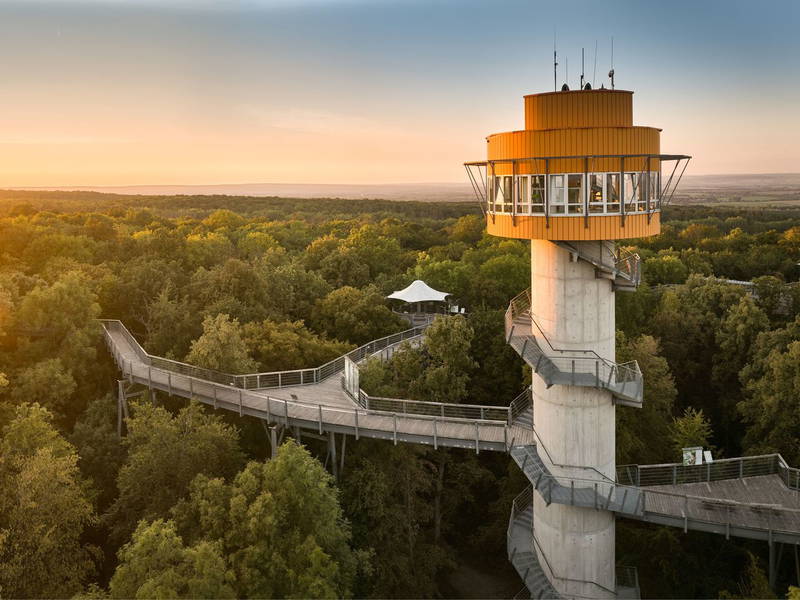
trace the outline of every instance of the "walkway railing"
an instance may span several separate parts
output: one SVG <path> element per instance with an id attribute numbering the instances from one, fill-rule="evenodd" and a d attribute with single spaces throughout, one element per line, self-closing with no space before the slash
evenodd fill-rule
<path id="1" fill-rule="evenodd" d="M 533 475 L 534 489 L 539 491 L 546 503 L 557 503 L 613 511 L 626 516 L 652 522 L 689 529 L 713 532 L 723 535 L 797 543 L 800 539 L 800 508 L 792 508 L 777 504 L 766 504 L 755 502 L 744 502 L 630 485 L 568 476 L 554 476 L 540 467 L 528 468 L 535 463 L 535 456 L 528 462 L 523 462 L 524 456 L 518 454 L 518 448 L 512 448 L 511 455 L 529 478 Z M 751 462 L 749 467 L 753 476 L 767 473 L 755 462 Z"/>
<path id="2" fill-rule="evenodd" d="M 530 387 L 524 391 L 513 400 L 509 406 L 476 405 L 472 404 L 446 403 L 374 396 L 369 394 L 359 387 L 359 381 L 358 364 L 353 364 L 350 371 L 346 370 L 342 380 L 342 388 L 349 397 L 357 404 L 363 408 L 370 410 L 377 410 L 407 415 L 407 414 L 437 416 L 461 419 L 473 419 L 499 421 L 505 422 L 510 426 L 514 424 L 514 420 L 527 409 L 532 408 L 532 401 Z"/>
<path id="3" fill-rule="evenodd" d="M 318 383 L 344 370 L 345 356 L 357 362 L 375 353 L 399 343 L 419 337 L 427 326 L 426 324 L 374 340 L 330 361 L 319 367 L 305 369 L 245 374 L 230 374 L 148 354 L 119 320 L 101 320 L 106 326 L 114 328 L 124 335 L 141 360 L 153 366 L 192 377 L 229 385 L 243 389 L 266 389 Z"/>
<path id="4" fill-rule="evenodd" d="M 499 421 L 510 424 L 509 407 L 465 404 L 442 403 L 390 398 L 371 396 L 360 390 L 359 397 L 354 399 L 362 408 L 402 414 L 426 415 L 464 419 L 475 419 Z"/>
<path id="5" fill-rule="evenodd" d="M 570 385 L 592 387 L 609 390 L 621 403 L 633 406 L 641 406 L 643 395 L 643 377 L 636 361 L 620 364 L 604 359 L 592 350 L 574 350 L 554 348 L 543 331 L 530 312 L 530 291 L 526 290 L 511 300 L 505 316 L 505 326 L 507 341 L 547 384 Z"/>
<path id="6" fill-rule="evenodd" d="M 360 403 L 350 408 L 270 397 L 262 390 L 246 390 L 229 382 L 203 377 L 204 369 L 198 369 L 200 376 L 186 373 L 169 367 L 182 364 L 148 355 L 119 321 L 103 321 L 106 342 L 124 376 L 133 382 L 174 395 L 194 398 L 217 407 L 285 424 L 302 422 L 301 426 L 329 430 L 346 431 L 357 438 L 361 435 L 397 441 L 409 441 L 468 448 L 508 451 L 513 442 L 507 418 L 508 407 L 477 407 L 485 409 L 496 409 L 502 413 L 502 419 L 496 419 L 462 416 L 445 411 L 445 417 L 440 414 L 423 414 L 363 408 Z M 124 355 L 113 338 L 112 331 L 123 339 L 133 353 L 133 357 Z"/>
<path id="7" fill-rule="evenodd" d="M 680 463 L 673 463 L 650 465 L 621 465 L 617 467 L 617 481 L 627 485 L 641 486 L 672 485 L 746 478 L 757 476 L 778 474 L 789 489 L 800 490 L 800 470 L 790 467 L 780 454 L 763 455 L 714 460 L 713 462 L 694 465 L 684 465 Z"/>

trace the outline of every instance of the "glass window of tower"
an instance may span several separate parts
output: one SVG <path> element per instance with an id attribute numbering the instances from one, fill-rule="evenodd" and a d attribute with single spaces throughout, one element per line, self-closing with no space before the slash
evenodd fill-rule
<path id="1" fill-rule="evenodd" d="M 550 188 L 549 192 L 550 202 L 550 211 L 555 214 L 563 214 L 565 211 L 565 175 L 550 175 Z"/>
<path id="2" fill-rule="evenodd" d="M 610 173 L 606 175 L 606 202 L 607 212 L 612 213 L 618 213 L 620 210 L 619 198 L 620 200 L 620 188 L 619 173 Z"/>
<path id="3" fill-rule="evenodd" d="M 512 210 L 513 192 L 512 188 L 513 182 L 513 178 L 510 176 L 504 176 L 503 181 L 504 212 L 511 212 Z"/>
<path id="4" fill-rule="evenodd" d="M 625 211 L 628 212 L 634 212 L 636 209 L 636 203 L 638 196 L 638 173 L 624 173 L 624 189 Z"/>
<path id="5" fill-rule="evenodd" d="M 588 186 L 589 192 L 589 211 L 592 213 L 600 213 L 604 212 L 604 195 L 603 182 L 604 178 L 602 174 L 591 173 L 593 174 L 589 174 L 589 182 Z"/>
<path id="6" fill-rule="evenodd" d="M 542 175 L 535 175 L 531 177 L 531 194 L 532 212 L 537 213 L 544 213 L 545 182 L 545 177 Z"/>
<path id="7" fill-rule="evenodd" d="M 522 214 L 528 214 L 530 211 L 529 199 L 530 197 L 528 193 L 529 180 L 527 175 L 519 176 L 518 185 L 517 208 L 517 213 Z"/>
<path id="8" fill-rule="evenodd" d="M 583 189 L 583 175 L 577 174 L 571 174 L 567 176 L 568 182 L 568 195 L 569 213 L 583 213 L 583 204 L 584 200 Z"/>
<path id="9" fill-rule="evenodd" d="M 654 210 L 658 207 L 660 198 L 658 196 L 659 192 L 658 188 L 659 172 L 657 171 L 651 171 L 649 180 L 650 190 L 649 198 L 650 200 L 650 210 Z"/>

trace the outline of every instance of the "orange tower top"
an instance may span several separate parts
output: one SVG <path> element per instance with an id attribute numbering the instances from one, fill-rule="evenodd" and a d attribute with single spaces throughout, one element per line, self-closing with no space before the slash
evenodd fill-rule
<path id="1" fill-rule="evenodd" d="M 542 93 L 524 96 L 526 129 L 494 134 L 487 137 L 487 161 L 466 164 L 473 186 L 485 205 L 488 232 L 498 236 L 528 239 L 569 240 L 609 240 L 649 236 L 660 232 L 660 211 L 663 202 L 670 197 L 681 175 L 675 176 L 682 162 L 684 170 L 689 156 L 660 154 L 660 129 L 633 125 L 633 91 L 599 89 Z"/>

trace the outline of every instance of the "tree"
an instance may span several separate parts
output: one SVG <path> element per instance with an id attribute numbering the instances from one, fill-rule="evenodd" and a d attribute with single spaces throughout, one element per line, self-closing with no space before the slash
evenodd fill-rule
<path id="1" fill-rule="evenodd" d="M 779 452 L 792 464 L 800 464 L 800 450 L 796 441 L 800 435 L 800 416 L 798 416 L 798 398 L 800 394 L 800 341 L 790 341 L 783 350 L 778 346 L 761 359 L 764 364 L 762 376 L 751 379 L 745 379 L 753 370 L 742 372 L 746 387 L 746 398 L 739 406 L 747 425 L 744 446 L 747 451 L 762 453 Z"/>
<path id="2" fill-rule="evenodd" d="M 670 427 L 670 439 L 672 443 L 673 451 L 679 456 L 683 448 L 690 447 L 702 447 L 708 449 L 714 448 L 710 445 L 710 441 L 712 434 L 712 430 L 710 422 L 704 415 L 702 410 L 695 410 L 689 406 L 680 417 L 674 419 Z"/>
<path id="3" fill-rule="evenodd" d="M 469 379 L 468 394 L 470 403 L 491 405 L 506 404 L 524 388 L 523 372 L 524 363 L 511 346 L 507 344 L 504 334 L 504 310 L 485 311 L 477 310 L 467 314 L 467 320 L 473 332 L 468 355 L 473 358 L 476 364 L 474 371 L 477 375 Z"/>
<path id="4" fill-rule="evenodd" d="M 242 329 L 242 336 L 250 354 L 258 363 L 259 371 L 276 371 L 306 368 L 319 366 L 344 354 L 353 348 L 351 344 L 326 339 L 308 330 L 301 321 L 289 322 L 275 322 L 267 320 L 258 323 L 246 323 Z"/>
<path id="5" fill-rule="evenodd" d="M 69 437 L 70 442 L 78 449 L 78 465 L 83 476 L 91 482 L 96 493 L 95 503 L 99 512 L 107 509 L 116 495 L 116 477 L 125 458 L 125 449 L 116 432 L 116 398 L 106 395 L 90 400 L 86 409 L 76 422 L 72 433 Z"/>
<path id="6" fill-rule="evenodd" d="M 643 266 L 643 275 L 644 279 L 649 285 L 672 284 L 677 284 L 684 283 L 689 273 L 687 268 L 680 260 L 677 256 L 669 255 L 661 255 L 646 259 Z"/>
<path id="7" fill-rule="evenodd" d="M 721 322 L 730 307 L 738 304 L 744 292 L 740 287 L 691 275 L 686 284 L 664 292 L 652 317 L 648 333 L 658 339 L 663 355 L 667 360 L 679 391 L 676 406 L 678 412 L 689 406 L 701 409 L 715 423 L 724 423 L 724 418 L 719 414 L 723 410 L 714 396 L 707 392 L 715 387 L 712 380 L 714 357 L 718 351 L 716 338 Z M 726 437 L 723 431 L 721 440 Z"/>
<path id="8" fill-rule="evenodd" d="M 674 381 L 667 362 L 660 354 L 659 344 L 652 336 L 644 335 L 631 339 L 618 331 L 617 336 L 617 361 L 622 363 L 636 359 L 642 372 L 644 383 L 644 402 L 641 409 L 636 411 L 622 409 L 616 411 L 617 428 L 616 449 L 618 464 L 635 463 L 644 464 L 666 462 L 672 458 L 671 447 L 666 443 L 670 434 L 669 424 L 677 392 Z"/>
<path id="9" fill-rule="evenodd" d="M 65 369 L 69 370 L 76 382 L 87 374 L 96 355 L 95 344 L 99 330 L 96 320 L 100 312 L 96 294 L 92 291 L 85 275 L 74 270 L 64 274 L 50 286 L 38 285 L 23 298 L 15 317 L 15 325 L 25 332 L 18 340 L 19 358 L 29 364 L 45 359 L 59 358 Z"/>
<path id="10" fill-rule="evenodd" d="M 425 331 L 423 346 L 428 358 L 423 371 L 416 380 L 410 383 L 409 391 L 413 398 L 437 402 L 463 402 L 466 398 L 470 374 L 475 365 L 469 353 L 474 332 L 464 317 L 459 315 L 450 317 L 439 317 Z"/>
<path id="11" fill-rule="evenodd" d="M 449 229 L 449 238 L 458 242 L 463 242 L 472 245 L 476 244 L 483 236 L 486 226 L 485 220 L 478 215 L 466 215 L 459 218 Z"/>
<path id="12" fill-rule="evenodd" d="M 202 541 L 187 548 L 176 531 L 174 522 L 159 519 L 151 523 L 141 522 L 129 542 L 119 550 L 119 564 L 110 582 L 109 591 L 112 598 L 128 599 L 169 598 L 235 598 L 232 573 L 218 543 Z"/>
<path id="13" fill-rule="evenodd" d="M 146 303 L 144 323 L 147 334 L 145 346 L 149 352 L 159 356 L 176 359 L 186 356 L 189 351 L 192 340 L 201 333 L 192 308 L 188 299 L 179 297 L 178 293 L 172 285 L 168 284 L 165 288 L 159 291 L 155 297 Z"/>
<path id="14" fill-rule="evenodd" d="M 248 354 L 246 345 L 242 337 L 242 331 L 237 319 L 231 320 L 227 314 L 219 314 L 213 317 L 208 315 L 203 322 L 203 334 L 196 340 L 191 343 L 190 351 L 186 358 L 186 362 L 201 367 L 223 372 L 236 374 L 256 371 L 257 364 Z"/>
<path id="15" fill-rule="evenodd" d="M 304 448 L 290 441 L 282 445 L 276 458 L 265 463 L 250 462 L 228 485 L 221 478 L 197 477 L 192 484 L 189 498 L 179 503 L 173 512 L 184 539 L 194 544 L 203 541 L 220 544 L 235 575 L 237 597 L 350 597 L 360 556 L 350 548 L 350 528 L 344 518 L 332 478 Z"/>
<path id="16" fill-rule="evenodd" d="M 730 306 L 722 320 L 716 334 L 717 348 L 713 361 L 712 380 L 718 395 L 719 411 L 715 413 L 718 432 L 723 435 L 725 447 L 733 450 L 738 449 L 735 444 L 740 440 L 743 433 L 737 419 L 736 406 L 743 399 L 739 377 L 739 371 L 750 361 L 754 345 L 759 334 L 769 328 L 770 324 L 768 318 L 751 297 L 742 296 L 738 304 Z"/>
<path id="17" fill-rule="evenodd" d="M 386 307 L 383 297 L 373 285 L 362 290 L 346 286 L 333 291 L 317 302 L 312 314 L 311 323 L 315 329 L 339 340 L 360 344 L 385 336 L 403 329 L 404 323 L 401 318 L 394 314 Z"/>
<path id="18" fill-rule="evenodd" d="M 76 593 L 93 569 L 90 549 L 82 546 L 81 539 L 84 529 L 94 521 L 94 513 L 84 491 L 77 467 L 77 456 L 73 447 L 59 435 L 51 423 L 52 415 L 39 405 L 24 404 L 16 408 L 16 416 L 0 433 L 0 589 L 8 597 L 65 597 Z"/>
<path id="19" fill-rule="evenodd" d="M 433 517 L 433 507 L 430 500 L 435 484 L 429 462 L 423 458 L 424 451 L 421 447 L 406 445 L 391 447 L 370 440 L 367 445 L 371 451 L 368 456 L 351 457 L 352 467 L 345 473 L 342 485 L 346 510 L 352 516 L 355 541 L 361 545 L 378 549 L 392 547 L 391 553 L 377 551 L 373 557 L 374 575 L 359 595 L 373 597 L 434 597 L 437 591 L 437 575 L 449 562 L 448 551 L 434 543 L 430 535 L 430 527 Z M 408 577 L 408 573 L 414 573 L 414 577 Z"/>
<path id="20" fill-rule="evenodd" d="M 229 477 L 236 473 L 243 460 L 238 445 L 238 432 L 219 417 L 206 414 L 198 403 L 193 402 L 173 416 L 165 409 L 143 402 L 134 404 L 131 417 L 127 421 L 128 434 L 124 440 L 127 456 L 117 476 L 119 495 L 104 517 L 111 526 L 114 539 L 121 542 L 133 532 L 140 519 L 150 520 L 167 517 L 171 507 L 189 491 L 190 482 L 199 474 L 215 477 Z"/>
<path id="21" fill-rule="evenodd" d="M 56 415 L 60 416 L 69 413 L 69 401 L 76 388 L 76 383 L 70 372 L 64 368 L 59 358 L 44 360 L 22 369 L 17 373 L 13 380 L 9 395 L 12 401 L 17 404 L 28 403 L 36 403 L 49 409 Z"/>

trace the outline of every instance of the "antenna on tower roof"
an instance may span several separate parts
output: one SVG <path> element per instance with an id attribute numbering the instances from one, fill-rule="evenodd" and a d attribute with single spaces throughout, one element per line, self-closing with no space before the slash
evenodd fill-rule
<path id="1" fill-rule="evenodd" d="M 581 68 L 580 85 L 580 89 L 583 90 L 584 88 L 585 62 L 584 49 L 582 46 L 582 64 Z"/>
<path id="2" fill-rule="evenodd" d="M 557 68 L 558 64 L 557 60 L 556 39 L 556 30 L 554 26 L 554 49 L 553 56 L 554 78 L 554 91 L 557 91 Z"/>
<path id="3" fill-rule="evenodd" d="M 595 43 L 594 62 L 593 75 L 592 84 L 593 89 L 595 85 L 596 72 L 597 62 L 597 56 L 598 44 L 597 39 Z"/>
<path id="4" fill-rule="evenodd" d="M 569 56 L 565 57 L 565 85 L 569 86 L 568 85 L 569 72 L 568 67 L 568 57 Z"/>
<path id="5" fill-rule="evenodd" d="M 614 39 L 612 35 L 611 40 L 611 68 L 608 75 L 611 79 L 611 89 L 614 90 L 615 86 L 614 75 L 615 77 L 614 64 L 614 55 L 613 53 L 614 45 L 613 43 Z"/>

